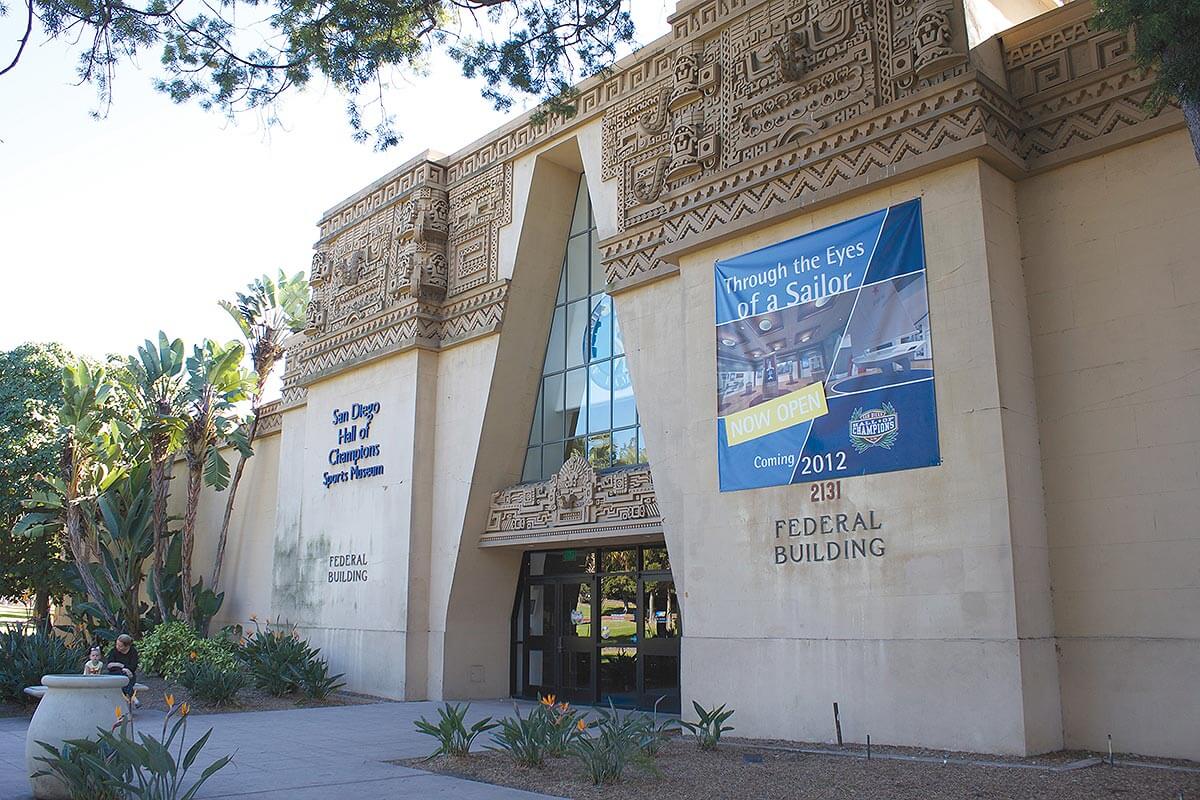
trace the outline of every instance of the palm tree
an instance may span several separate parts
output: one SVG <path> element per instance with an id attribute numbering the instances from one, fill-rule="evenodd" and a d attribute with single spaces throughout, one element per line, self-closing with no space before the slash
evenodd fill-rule
<path id="1" fill-rule="evenodd" d="M 97 578 L 103 577 L 112 596 L 122 596 L 122 590 L 108 563 L 101 559 L 96 505 L 99 498 L 127 473 L 122 431 L 113 414 L 111 400 L 114 386 L 103 366 L 94 367 L 81 359 L 63 367 L 62 374 L 63 401 L 56 420 L 64 436 L 58 475 L 41 477 L 49 489 L 36 491 L 23 504 L 29 511 L 14 530 L 19 534 L 37 536 L 63 531 L 66 545 L 93 611 L 111 627 L 118 628 L 119 620 Z"/>
<path id="2" fill-rule="evenodd" d="M 152 498 L 152 533 L 154 558 L 152 567 L 150 589 L 163 621 L 170 619 L 170 610 L 162 594 L 164 560 L 168 538 L 167 515 L 171 463 L 174 455 L 181 448 L 184 423 L 183 408 L 185 400 L 184 367 L 184 345 L 181 339 L 169 340 L 160 330 L 157 345 L 149 340 L 138 348 L 138 358 L 128 358 L 124 377 L 125 389 L 138 411 L 141 433 L 148 445 L 150 460 L 150 483 Z"/>
<path id="3" fill-rule="evenodd" d="M 253 445 L 259 425 L 265 387 L 273 370 L 285 353 L 284 342 L 289 335 L 303 329 L 308 298 L 308 283 L 302 270 L 289 278 L 281 269 L 276 280 L 266 274 L 249 284 L 247 293 L 237 293 L 235 302 L 221 301 L 220 305 L 228 312 L 238 326 L 246 343 L 257 378 L 250 395 L 252 411 L 246 441 Z M 211 581 L 211 591 L 218 591 L 230 523 L 237 491 L 249 453 L 243 450 L 236 464 L 220 530 Z"/>
<path id="4" fill-rule="evenodd" d="M 206 339 L 202 345 L 195 346 L 186 363 L 187 379 L 185 421 L 183 431 L 184 453 L 188 471 L 188 479 L 181 547 L 181 589 L 184 619 L 195 625 L 195 598 L 192 579 L 192 557 L 199 499 L 204 483 L 221 491 L 230 483 L 230 468 L 220 452 L 220 446 L 225 443 L 236 445 L 245 458 L 250 452 L 236 404 L 249 396 L 254 377 L 240 366 L 246 350 L 240 342 L 230 342 L 223 345 Z"/>

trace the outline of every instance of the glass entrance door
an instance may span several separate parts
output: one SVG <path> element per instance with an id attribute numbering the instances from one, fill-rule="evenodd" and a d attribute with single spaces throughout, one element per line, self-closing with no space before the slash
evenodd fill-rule
<path id="1" fill-rule="evenodd" d="M 512 693 L 532 699 L 549 694 L 576 704 L 598 704 L 658 709 L 665 712 L 679 711 L 681 613 L 665 547 L 661 545 L 598 549 L 537 552 L 526 554 L 514 617 Z"/>

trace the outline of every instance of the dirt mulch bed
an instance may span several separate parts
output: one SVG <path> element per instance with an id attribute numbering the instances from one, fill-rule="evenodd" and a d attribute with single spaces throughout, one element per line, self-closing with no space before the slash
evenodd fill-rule
<path id="1" fill-rule="evenodd" d="M 302 708 L 341 706 L 388 702 L 381 698 L 343 692 L 338 692 L 323 700 L 313 700 L 301 695 L 287 695 L 279 698 L 251 686 L 243 689 L 238 692 L 234 703 L 216 706 L 206 704 L 193 699 L 186 688 L 162 678 L 138 675 L 138 682 L 145 684 L 148 688 L 137 693 L 142 710 L 167 710 L 165 696 L 169 693 L 173 694 L 176 703 L 188 702 L 194 713 L 206 714 L 254 711 L 287 710 Z"/>
<path id="2" fill-rule="evenodd" d="M 467 758 L 412 759 L 396 763 L 474 780 L 570 798 L 617 800 L 693 800 L 697 797 L 750 798 L 757 800 L 1073 800 L 1116 798 L 1128 800 L 1193 800 L 1200 797 L 1200 773 L 1171 772 L 1166 770 L 1103 765 L 1063 772 L 1029 769 L 925 763 L 801 754 L 754 748 L 753 743 L 725 744 L 713 752 L 700 752 L 691 741 L 675 740 L 668 744 L 656 760 L 658 776 L 635 770 L 628 770 L 623 784 L 594 788 L 574 759 L 552 760 L 541 771 L 517 767 L 506 754 L 495 752 L 473 754 Z M 1075 753 L 1035 760 L 978 758 L 1050 765 L 1074 760 Z M 761 757 L 761 763 L 748 763 L 746 756 Z"/>
<path id="3" fill-rule="evenodd" d="M 0 718 L 13 717 L 30 717 L 36 707 L 36 703 L 26 704 L 6 703 L 0 702 Z"/>

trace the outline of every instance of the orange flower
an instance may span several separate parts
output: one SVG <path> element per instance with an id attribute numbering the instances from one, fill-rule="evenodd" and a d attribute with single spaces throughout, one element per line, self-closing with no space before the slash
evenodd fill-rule
<path id="1" fill-rule="evenodd" d="M 582 732 L 586 730 L 586 722 L 582 719 L 577 720 L 577 727 L 578 731 Z"/>
<path id="2" fill-rule="evenodd" d="M 187 702 L 183 702 L 180 706 L 180 714 L 182 717 L 186 717 L 190 711 L 190 707 Z"/>
<path id="3" fill-rule="evenodd" d="M 566 713 L 569 709 L 569 702 L 561 702 L 558 707 L 561 713 Z"/>
<path id="4" fill-rule="evenodd" d="M 545 706 L 550 707 L 554 706 L 556 701 L 556 697 L 554 694 L 551 694 L 540 697 L 540 703 Z"/>
<path id="5" fill-rule="evenodd" d="M 165 695 L 165 700 L 167 704 L 169 709 L 173 708 L 175 704 L 175 699 L 173 694 L 169 693 Z"/>
<path id="6" fill-rule="evenodd" d="M 196 651 L 190 651 L 189 656 L 190 660 L 195 661 L 198 657 L 198 655 Z"/>
<path id="7" fill-rule="evenodd" d="M 115 717 L 119 723 L 123 718 L 123 713 L 121 708 L 119 705 L 115 707 Z"/>

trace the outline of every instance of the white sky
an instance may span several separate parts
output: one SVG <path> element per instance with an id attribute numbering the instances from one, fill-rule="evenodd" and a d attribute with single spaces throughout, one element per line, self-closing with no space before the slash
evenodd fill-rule
<path id="1" fill-rule="evenodd" d="M 98 357 L 110 352 L 132 353 L 138 344 L 161 329 L 191 345 L 202 338 L 233 339 L 237 329 L 216 303 L 264 272 L 308 270 L 320 213 L 426 148 L 451 153 L 501 124 L 507 117 L 495 112 L 450 59 L 434 56 L 429 77 L 396 78 L 385 100 L 396 115 L 404 140 L 385 154 L 352 141 L 341 95 L 316 83 L 281 106 L 284 127 L 267 129 L 249 114 L 230 126 L 223 116 L 188 105 L 176 105 L 150 85 L 158 54 L 145 57 L 146 71 L 124 63 L 117 74 L 114 103 L 107 120 L 93 121 L 88 114 L 97 104 L 91 86 L 75 86 L 75 57 L 59 42 L 42 43 L 35 30 L 35 42 L 16 69 L 0 78 L 0 350 L 28 341 L 57 340 L 73 351 Z M 648 43 L 663 33 L 674 0 L 633 0 L 638 41 Z M 22 3 L 11 3 L 9 16 L 0 20 L 0 61 L 9 62 L 24 21 Z"/>

